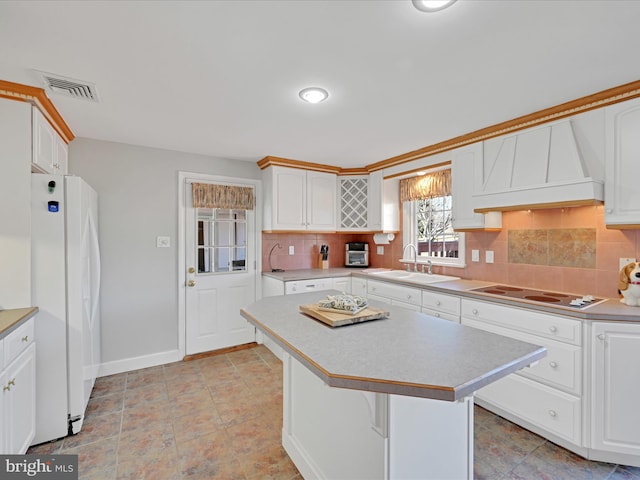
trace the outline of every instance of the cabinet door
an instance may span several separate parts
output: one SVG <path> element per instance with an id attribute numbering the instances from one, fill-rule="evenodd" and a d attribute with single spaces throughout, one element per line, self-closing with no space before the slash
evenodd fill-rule
<path id="1" fill-rule="evenodd" d="M 616 226 L 629 228 L 631 227 L 640 228 L 640 190 L 637 185 L 640 174 L 640 118 L 640 98 L 606 107 L 606 148 L 605 171 L 605 222 L 609 227 Z"/>
<path id="2" fill-rule="evenodd" d="M 306 201 L 306 229 L 311 230 L 336 230 L 336 175 L 323 172 L 318 172 L 308 171 L 306 174 L 306 188 L 307 192 Z"/>
<path id="3" fill-rule="evenodd" d="M 7 424 L 8 415 L 6 405 L 6 398 L 9 394 L 7 382 L 7 376 L 6 371 L 0 369 L 0 418 L 3 426 Z M 13 453 L 8 450 L 7 442 L 8 428 L 0 428 L 0 454 L 6 454 Z M 0 338 L 0 344 L 3 342 Z"/>
<path id="4" fill-rule="evenodd" d="M 593 372 L 592 389 L 593 408 L 592 413 L 592 448 L 640 456 L 640 409 L 637 402 L 640 397 L 640 385 L 638 369 L 640 362 L 640 324 L 616 323 L 593 323 L 591 332 Z"/>
<path id="5" fill-rule="evenodd" d="M 367 280 L 362 278 L 352 277 L 351 280 L 351 292 L 356 295 L 361 295 L 359 296 L 367 297 Z"/>
<path id="6" fill-rule="evenodd" d="M 273 221 L 272 228 L 277 229 L 302 230 L 306 228 L 306 172 L 303 170 L 290 168 L 276 167 L 272 167 L 272 186 L 273 190 L 272 195 Z"/>
<path id="7" fill-rule="evenodd" d="M 4 399 L 3 420 L 5 435 L 5 447 L 11 454 L 25 454 L 35 435 L 35 344 L 31 344 L 6 370 L 6 376 L 3 385 L 3 395 Z"/>
<path id="8" fill-rule="evenodd" d="M 380 171 L 373 172 L 369 175 L 368 190 L 368 229 L 374 231 L 379 231 L 383 229 L 382 223 L 383 219 L 383 170 L 378 170 Z"/>
<path id="9" fill-rule="evenodd" d="M 455 150 L 452 154 L 452 203 L 453 215 L 452 222 L 454 230 L 495 229 L 501 228 L 501 212 L 490 212 L 486 214 L 475 213 L 473 196 L 476 180 L 480 175 L 476 172 L 483 169 L 483 144 L 480 142 L 475 144 Z"/>
<path id="10" fill-rule="evenodd" d="M 66 144 L 57 134 L 55 138 L 56 142 L 55 147 L 56 151 L 55 160 L 55 174 L 66 175 L 68 172 L 68 149 Z"/>
<path id="11" fill-rule="evenodd" d="M 348 176 L 346 177 L 338 177 L 339 201 L 339 228 L 347 230 L 365 230 L 369 227 L 368 216 L 368 177 L 358 177 Z"/>
<path id="12" fill-rule="evenodd" d="M 333 278 L 333 288 L 342 292 L 347 293 L 351 293 L 351 277 L 336 277 L 338 278 Z"/>
<path id="13" fill-rule="evenodd" d="M 58 172 L 55 171 L 55 164 L 57 151 L 56 140 L 57 134 L 49 124 L 43 115 L 37 108 L 33 107 L 32 114 L 33 145 L 32 162 L 36 169 L 43 173 L 53 174 Z"/>

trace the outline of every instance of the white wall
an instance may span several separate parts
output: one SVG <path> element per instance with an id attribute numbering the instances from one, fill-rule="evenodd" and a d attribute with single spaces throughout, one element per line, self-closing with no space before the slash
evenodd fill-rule
<path id="1" fill-rule="evenodd" d="M 135 357 L 160 358 L 166 352 L 176 352 L 178 347 L 178 287 L 179 283 L 177 242 L 178 228 L 178 172 L 182 171 L 256 179 L 261 179 L 261 172 L 255 162 L 242 162 L 171 151 L 87 139 L 77 138 L 69 146 L 69 173 L 83 177 L 97 192 L 99 197 L 99 234 L 101 245 L 102 275 L 102 361 L 110 373 L 147 365 Z M 170 236 L 171 248 L 156 248 L 156 236 Z"/>
<path id="2" fill-rule="evenodd" d="M 0 309 L 23 308 L 31 306 L 31 245 L 30 241 L 31 221 L 31 107 L 29 103 L 0 98 Z"/>

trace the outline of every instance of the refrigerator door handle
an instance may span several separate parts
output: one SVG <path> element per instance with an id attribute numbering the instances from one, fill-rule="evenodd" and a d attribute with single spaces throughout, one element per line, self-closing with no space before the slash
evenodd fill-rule
<path id="1" fill-rule="evenodd" d="M 88 219 L 91 242 L 92 243 L 91 248 L 92 255 L 91 256 L 91 260 L 93 264 L 91 270 L 92 274 L 91 283 L 92 292 L 91 293 L 92 298 L 91 315 L 91 323 L 93 324 L 97 312 L 99 301 L 101 277 L 101 266 L 99 244 L 97 231 L 91 210 L 89 212 Z"/>

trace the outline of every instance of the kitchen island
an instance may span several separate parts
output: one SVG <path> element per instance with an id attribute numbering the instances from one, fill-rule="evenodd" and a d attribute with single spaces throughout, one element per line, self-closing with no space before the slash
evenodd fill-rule
<path id="1" fill-rule="evenodd" d="M 531 364 L 545 356 L 545 348 L 388 305 L 389 318 L 336 328 L 331 328 L 298 312 L 299 305 L 315 303 L 335 290 L 264 298 L 241 310 L 242 315 L 284 349 L 283 422 L 283 446 L 305 478 L 349 479 L 360 478 L 394 479 L 398 478 L 447 479 L 473 478 L 473 393 L 478 389 Z"/>

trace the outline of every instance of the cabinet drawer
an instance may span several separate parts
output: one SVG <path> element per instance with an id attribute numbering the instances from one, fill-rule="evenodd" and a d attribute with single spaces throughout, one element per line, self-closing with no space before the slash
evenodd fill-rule
<path id="1" fill-rule="evenodd" d="M 402 302 L 420 306 L 421 304 L 421 290 L 409 287 L 377 281 L 368 280 L 368 294 L 372 294 L 389 298 L 393 300 L 398 300 Z"/>
<path id="2" fill-rule="evenodd" d="M 533 366 L 519 370 L 518 374 L 540 381 L 550 386 L 564 390 L 575 395 L 582 396 L 582 348 L 553 340 L 516 331 L 474 320 L 465 317 L 462 322 L 463 324 L 526 342 L 543 346 L 547 348 L 547 356 L 543 358 Z"/>
<path id="3" fill-rule="evenodd" d="M 429 291 L 422 291 L 422 306 L 437 311 L 449 313 L 458 316 L 460 315 L 460 298 L 455 296 L 448 295 Z"/>
<path id="4" fill-rule="evenodd" d="M 579 398 L 540 384 L 517 375 L 511 374 L 479 390 L 476 394 L 478 398 L 486 401 L 516 416 L 575 444 L 581 445 L 581 402 Z"/>
<path id="5" fill-rule="evenodd" d="M 457 323 L 460 323 L 460 320 L 459 316 L 449 313 L 445 313 L 434 310 L 428 308 L 422 307 L 421 312 L 434 317 L 440 318 Z"/>
<path id="6" fill-rule="evenodd" d="M 31 344 L 34 342 L 34 320 L 32 317 L 4 338 L 4 363 L 6 366 Z"/>
<path id="7" fill-rule="evenodd" d="M 555 315 L 531 311 L 515 307 L 508 307 L 479 301 L 462 299 L 462 317 L 483 321 L 528 333 L 566 342 L 576 345 L 581 345 L 581 321 Z"/>

